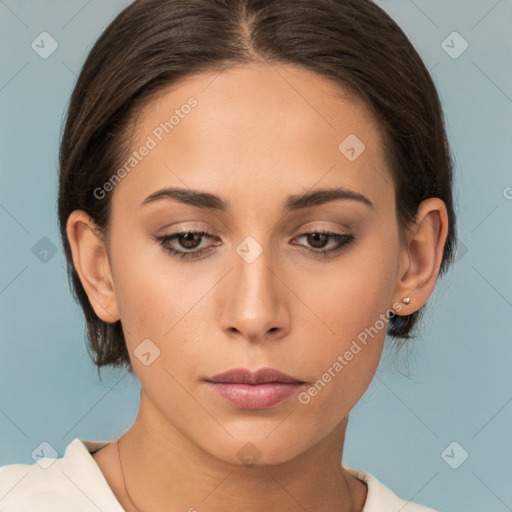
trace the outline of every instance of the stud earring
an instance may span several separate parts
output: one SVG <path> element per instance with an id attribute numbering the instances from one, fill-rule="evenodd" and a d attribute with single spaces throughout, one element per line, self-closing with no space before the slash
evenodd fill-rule
<path id="1" fill-rule="evenodd" d="M 410 304 L 411 300 L 411 298 L 409 297 L 404 297 L 403 299 L 402 297 L 402 302 L 405 304 Z"/>

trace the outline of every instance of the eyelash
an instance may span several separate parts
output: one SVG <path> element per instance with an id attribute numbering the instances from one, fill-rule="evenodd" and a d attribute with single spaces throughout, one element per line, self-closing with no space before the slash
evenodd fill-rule
<path id="1" fill-rule="evenodd" d="M 189 252 L 179 251 L 169 246 L 168 242 L 188 234 L 211 237 L 210 233 L 203 231 L 196 231 L 189 230 L 178 232 L 171 235 L 160 236 L 154 238 L 159 242 L 163 249 L 172 255 L 181 259 L 197 259 L 213 250 L 212 246 L 208 248 Z M 326 250 L 318 249 L 305 249 L 305 251 L 316 255 L 320 255 L 324 257 L 328 257 L 340 251 L 354 242 L 355 236 L 351 234 L 341 234 L 320 230 L 310 231 L 311 232 L 302 233 L 299 237 L 315 234 L 322 234 L 339 241 L 335 248 Z"/>

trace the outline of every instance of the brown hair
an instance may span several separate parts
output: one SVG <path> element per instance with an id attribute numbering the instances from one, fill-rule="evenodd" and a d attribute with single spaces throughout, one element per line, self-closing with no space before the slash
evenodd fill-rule
<path id="1" fill-rule="evenodd" d="M 445 272 L 455 255 L 455 217 L 452 194 L 452 161 L 445 131 L 443 114 L 436 88 L 420 57 L 402 30 L 382 9 L 369 0 L 137 0 L 123 10 L 105 30 L 88 55 L 72 94 L 60 149 L 60 175 L 58 205 L 59 223 L 71 287 L 85 314 L 89 344 L 99 371 L 102 366 L 126 367 L 133 374 L 120 321 L 108 324 L 97 317 L 74 267 L 65 227 L 71 211 L 78 209 L 85 211 L 97 225 L 99 233 L 108 233 L 112 194 L 99 201 L 92 192 L 105 183 L 122 162 L 128 150 L 130 120 L 162 89 L 193 73 L 218 70 L 256 60 L 273 64 L 292 64 L 314 72 L 355 93 L 370 107 L 384 132 L 386 152 L 394 180 L 398 224 L 401 234 L 414 219 L 419 205 L 426 198 L 437 197 L 444 201 L 448 211 L 449 231 L 440 271 Z M 400 343 L 409 338 L 423 308 L 412 315 L 391 317 L 387 333 Z"/>

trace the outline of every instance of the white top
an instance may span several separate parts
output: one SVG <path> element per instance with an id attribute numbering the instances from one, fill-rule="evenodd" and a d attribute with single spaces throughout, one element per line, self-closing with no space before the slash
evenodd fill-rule
<path id="1" fill-rule="evenodd" d="M 43 457 L 33 464 L 13 464 L 0 466 L 0 511 L 5 512 L 91 512 L 124 512 L 91 454 L 111 441 L 89 441 L 76 438 L 66 448 L 64 456 L 60 458 Z M 368 472 L 343 467 L 350 473 L 367 484 L 368 492 L 363 512 L 437 512 L 433 509 L 403 500 Z"/>

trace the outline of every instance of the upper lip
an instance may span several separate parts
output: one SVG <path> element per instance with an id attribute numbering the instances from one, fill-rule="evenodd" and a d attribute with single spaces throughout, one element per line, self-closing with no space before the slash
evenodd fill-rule
<path id="1" fill-rule="evenodd" d="M 277 382 L 282 383 L 303 383 L 303 382 L 280 371 L 270 368 L 261 368 L 255 371 L 243 368 L 235 368 L 205 379 L 207 381 L 217 383 L 235 383 L 256 384 Z"/>

